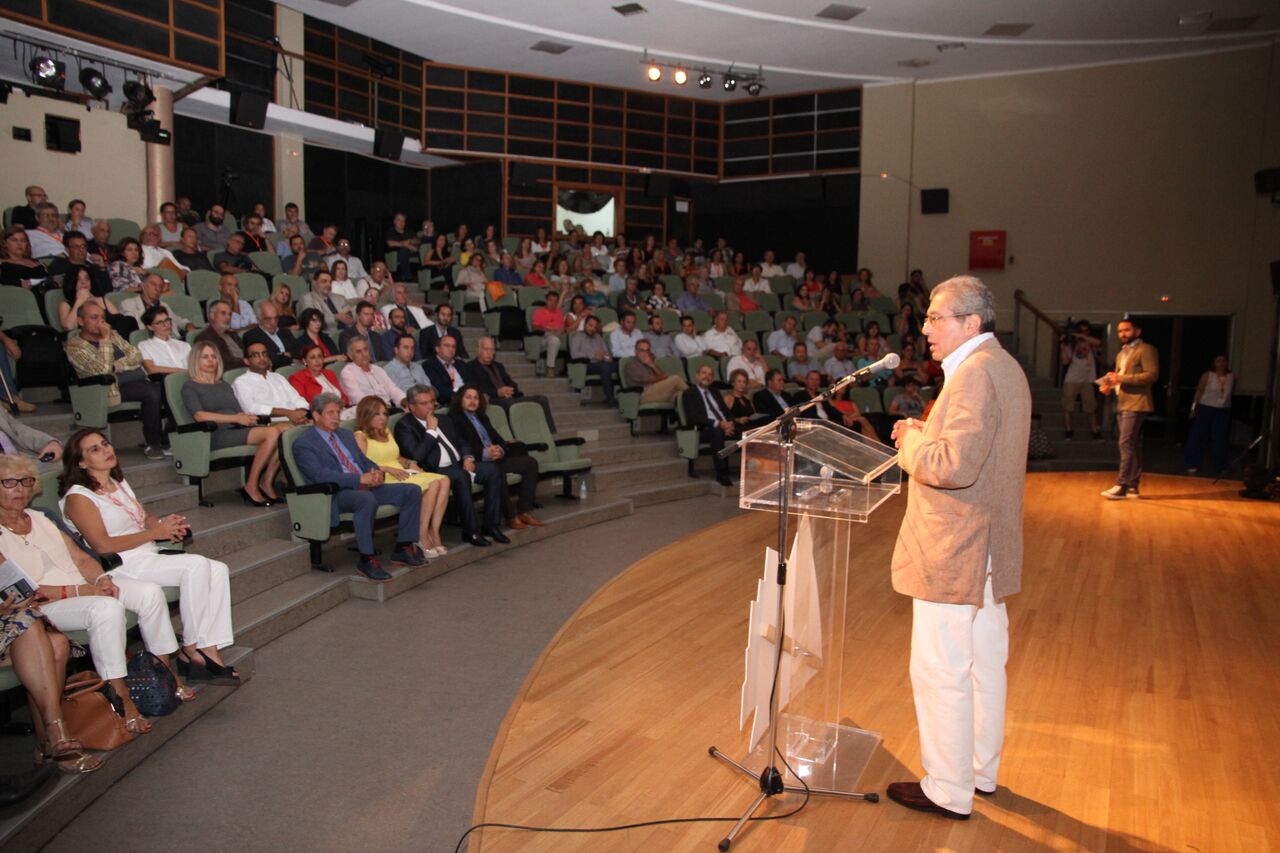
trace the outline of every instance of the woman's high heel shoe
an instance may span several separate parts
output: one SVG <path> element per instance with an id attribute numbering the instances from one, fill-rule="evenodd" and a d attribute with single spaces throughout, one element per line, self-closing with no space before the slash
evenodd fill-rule
<path id="1" fill-rule="evenodd" d="M 68 774 L 85 774 L 93 772 L 101 768 L 102 762 L 99 758 L 86 753 L 78 741 L 68 736 L 62 719 L 49 721 L 46 729 L 56 729 L 57 735 L 42 742 L 35 752 L 35 762 L 39 767 L 50 761 L 54 763 L 60 772 Z"/>
<path id="2" fill-rule="evenodd" d="M 244 488 L 236 490 L 246 505 L 264 508 L 272 506 L 271 500 L 258 501 L 251 497 Z"/>
<path id="3" fill-rule="evenodd" d="M 185 651 L 179 651 L 177 659 L 179 671 L 185 679 L 223 685 L 236 686 L 240 684 L 240 675 L 234 668 L 215 663 L 197 651 L 200 657 L 199 662 L 192 660 Z"/>

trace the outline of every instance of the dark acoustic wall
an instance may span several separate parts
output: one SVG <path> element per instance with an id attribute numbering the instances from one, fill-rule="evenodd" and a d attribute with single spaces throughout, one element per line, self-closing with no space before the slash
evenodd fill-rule
<path id="1" fill-rule="evenodd" d="M 504 179 L 503 162 L 493 161 L 435 168 L 430 171 L 431 191 L 431 213 L 438 230 L 453 233 L 459 224 L 466 223 L 472 236 L 480 234 L 486 225 L 493 224 L 500 232 L 502 227 L 502 183 Z"/>
<path id="2" fill-rule="evenodd" d="M 410 231 L 419 228 L 428 210 L 428 171 L 353 153 L 308 144 L 305 148 L 304 180 L 306 218 L 314 231 L 330 222 L 337 224 L 341 234 L 351 239 L 365 262 L 381 256 L 383 237 L 396 211 L 405 213 Z"/>
<path id="3" fill-rule="evenodd" d="M 174 119 L 173 147 L 174 151 L 176 193 L 191 198 L 194 207 L 203 213 L 215 202 L 226 204 L 232 212 L 238 215 L 250 209 L 254 203 L 262 201 L 273 215 L 279 215 L 274 206 L 273 137 L 267 134 L 178 115 Z M 235 176 L 228 181 L 227 172 Z"/>
<path id="4" fill-rule="evenodd" d="M 693 232 L 710 247 L 718 236 L 726 236 L 732 245 L 747 252 L 748 260 L 757 260 L 764 249 L 773 249 L 782 265 L 788 263 L 796 251 L 806 251 L 808 264 L 824 272 L 834 268 L 843 273 L 851 273 L 857 269 L 860 176 L 851 174 L 803 177 L 721 184 L 698 184 L 693 187 Z"/>

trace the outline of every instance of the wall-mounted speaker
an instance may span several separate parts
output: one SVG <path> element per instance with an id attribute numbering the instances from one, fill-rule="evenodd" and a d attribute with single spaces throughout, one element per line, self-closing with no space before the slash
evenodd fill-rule
<path id="1" fill-rule="evenodd" d="M 1273 294 L 1280 299 L 1280 260 L 1271 261 L 1270 268 L 1271 280 L 1273 287 Z"/>
<path id="2" fill-rule="evenodd" d="M 79 119 L 73 119 L 51 115 L 45 115 L 45 130 L 46 146 L 47 150 L 71 153 L 79 153 L 82 149 L 80 135 L 80 123 Z"/>
<path id="3" fill-rule="evenodd" d="M 1280 193 L 1280 168 L 1270 168 L 1257 171 L 1254 176 L 1256 193 L 1260 194 L 1273 194 Z"/>
<path id="4" fill-rule="evenodd" d="M 949 188 L 932 188 L 930 189 L 921 189 L 920 193 L 922 214 L 945 214 L 949 212 Z"/>
<path id="5" fill-rule="evenodd" d="M 233 92 L 231 97 L 230 112 L 230 122 L 234 125 L 260 130 L 264 128 L 269 100 L 261 94 L 250 92 Z"/>
<path id="6" fill-rule="evenodd" d="M 375 156 L 386 158 L 395 161 L 400 161 L 404 142 L 406 138 L 405 134 L 399 131 L 384 129 L 375 129 L 374 152 Z"/>

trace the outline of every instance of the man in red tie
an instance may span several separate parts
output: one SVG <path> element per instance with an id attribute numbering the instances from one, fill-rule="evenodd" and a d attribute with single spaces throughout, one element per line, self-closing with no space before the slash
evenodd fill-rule
<path id="1" fill-rule="evenodd" d="M 379 505 L 393 505 L 399 509 L 395 549 L 389 559 L 394 564 L 415 567 L 426 563 L 417 546 L 422 491 L 417 485 L 386 483 L 384 472 L 360 451 L 352 433 L 339 427 L 342 402 L 337 396 L 325 393 L 315 396 L 310 405 L 314 425 L 293 443 L 293 452 L 299 468 L 307 483 L 334 483 L 340 488 L 331 500 L 331 527 L 337 527 L 340 512 L 351 512 L 360 556 L 356 570 L 372 581 L 388 581 L 392 576 L 381 565 L 375 554 L 373 536 L 375 515 Z"/>

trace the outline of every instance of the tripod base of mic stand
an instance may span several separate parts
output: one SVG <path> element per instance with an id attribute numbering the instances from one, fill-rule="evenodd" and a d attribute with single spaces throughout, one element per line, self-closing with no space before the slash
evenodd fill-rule
<path id="1" fill-rule="evenodd" d="M 729 850 L 734 840 L 761 805 L 770 797 L 786 793 L 808 794 L 814 796 L 824 796 L 875 803 L 879 802 L 879 794 L 875 792 L 858 793 L 840 791 L 812 786 L 808 787 L 784 784 L 783 776 L 776 767 L 771 764 L 757 774 L 712 746 L 707 750 L 710 756 L 723 762 L 736 770 L 745 777 L 756 782 L 760 792 L 744 814 L 718 844 L 718 850 L 722 853 Z"/>

